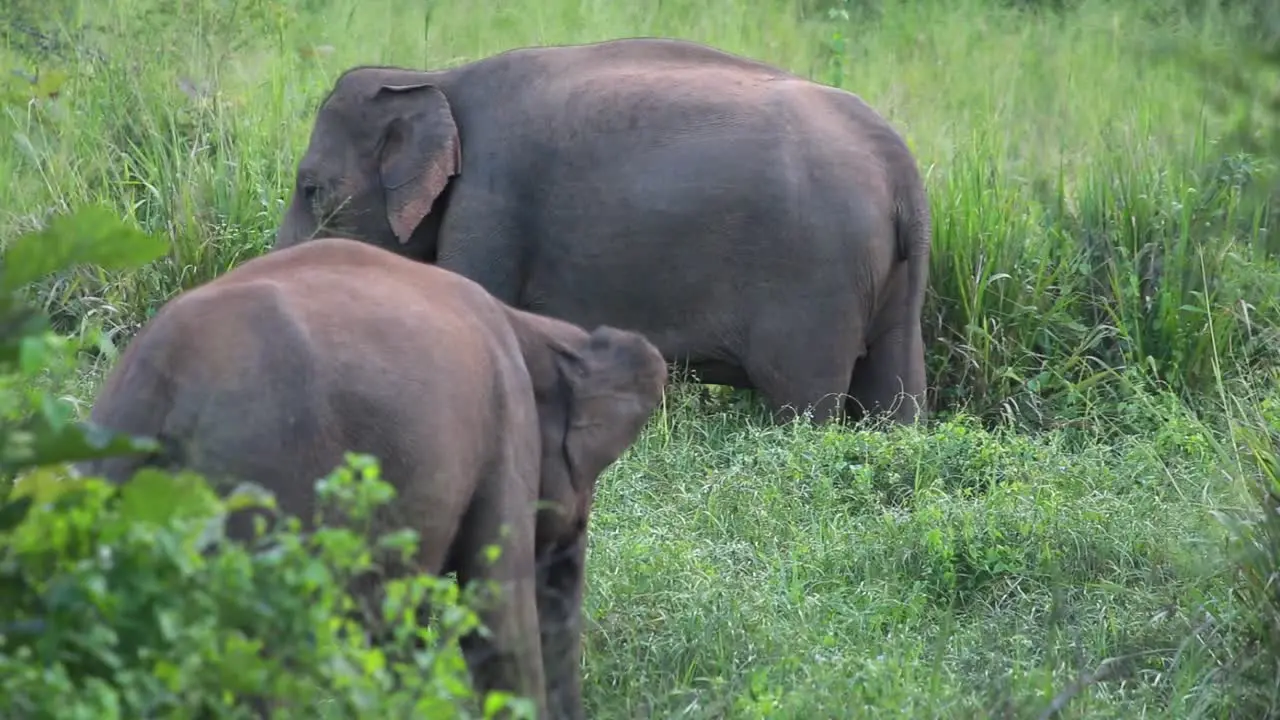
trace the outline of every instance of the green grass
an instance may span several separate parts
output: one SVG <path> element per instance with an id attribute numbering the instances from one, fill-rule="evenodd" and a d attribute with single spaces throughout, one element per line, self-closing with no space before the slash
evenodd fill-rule
<path id="1" fill-rule="evenodd" d="M 100 0 L 61 0 L 61 22 L 78 36 L 62 54 L 44 52 L 10 28 L 0 67 L 45 73 L 36 87 L 10 76 L 0 91 L 0 242 L 64 209 L 99 201 L 174 240 L 173 256 L 141 272 L 115 275 L 88 268 L 44 284 L 39 296 L 67 333 L 102 327 L 118 346 L 165 299 L 266 249 L 318 102 L 340 70 L 357 63 L 452 65 L 517 46 L 657 34 L 700 40 L 851 89 L 889 117 L 908 139 L 927 178 L 936 231 L 926 332 L 939 421 L 922 430 L 761 427 L 739 409 L 691 392 L 675 392 L 638 445 L 604 477 L 592 535 L 586 685 L 592 717 L 1034 717 L 1077 679 L 1107 669 L 1066 703 L 1064 717 L 1262 717 L 1280 707 L 1253 660 L 1271 633 L 1229 560 L 1250 543 L 1221 521 L 1257 512 L 1248 484 L 1264 476 L 1242 432 L 1280 430 L 1274 374 L 1280 291 L 1272 163 L 1240 149 L 1233 115 L 1209 102 L 1212 88 L 1186 59 L 1189 48 L 1220 56 L 1235 52 L 1247 23 L 1213 3 L 1080 1 L 1062 13 L 1021 10 L 1015 2 L 819 3 L 815 0 L 503 0 L 499 2 L 376 0 Z M 85 403 L 112 355 L 108 347 L 69 394 Z"/>
<path id="2" fill-rule="evenodd" d="M 1139 653 L 1125 687 L 1103 686 L 1073 707 L 1072 717 L 1139 717 L 1161 707 L 1178 718 L 1205 696 L 1168 701 L 1177 685 L 1193 683 L 1200 657 L 1174 662 L 1179 646 L 1205 612 L 1200 602 L 1217 603 L 1225 584 L 1213 567 L 1215 539 L 1203 498 L 1226 491 L 1207 452 L 1186 438 L 1195 429 L 1170 419 L 1164 438 L 1097 443 L 1075 451 L 1061 434 L 1033 438 L 956 419 L 929 432 L 859 433 L 804 428 L 761 430 L 680 410 L 668 435 L 653 433 L 609 479 L 593 527 L 589 684 L 593 706 L 609 717 L 669 716 L 687 708 L 700 718 L 757 709 L 770 717 L 833 717 L 851 715 L 976 717 L 1008 705 L 1025 714 L 1110 656 Z"/>

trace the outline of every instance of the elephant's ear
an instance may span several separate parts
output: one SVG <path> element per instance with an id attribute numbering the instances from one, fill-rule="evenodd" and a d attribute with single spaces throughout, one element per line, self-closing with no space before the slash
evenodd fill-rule
<path id="1" fill-rule="evenodd" d="M 407 243 L 414 231 L 427 215 L 451 178 L 460 172 L 461 158 L 460 141 L 452 110 L 444 93 L 436 85 L 422 83 L 407 85 L 383 85 L 374 100 L 387 109 L 381 115 L 385 120 L 379 157 L 381 182 L 385 194 L 387 219 L 400 244 Z"/>
<path id="2" fill-rule="evenodd" d="M 594 487 L 599 475 L 625 452 L 637 438 L 660 400 L 667 376 L 666 364 L 656 348 L 639 334 L 603 326 L 591 333 L 582 346 L 572 351 L 557 347 L 555 362 L 557 371 L 567 392 L 563 452 L 578 504 L 578 517 L 584 519 L 594 496 Z"/>

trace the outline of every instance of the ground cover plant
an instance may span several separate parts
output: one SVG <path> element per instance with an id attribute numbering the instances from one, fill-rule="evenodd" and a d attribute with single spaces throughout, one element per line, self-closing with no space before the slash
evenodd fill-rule
<path id="1" fill-rule="evenodd" d="M 899 127 L 922 163 L 934 216 L 934 247 L 926 328 L 934 417 L 925 428 L 769 427 L 740 395 L 677 388 L 636 446 L 602 478 L 591 541 L 584 689 L 592 717 L 1264 717 L 1280 715 L 1280 606 L 1274 585 L 1280 541 L 1276 526 L 1280 277 L 1276 223 L 1276 69 L 1243 64 L 1242 49 L 1275 41 L 1275 13 L 1268 4 L 1155 0 L 1112 2 L 721 0 L 429 2 L 355 0 L 27 0 L 6 5 L 0 54 L 0 244 L 91 204 L 170 242 L 169 253 L 137 270 L 84 266 L 40 277 L 23 296 L 84 348 L 75 371 L 47 373 L 48 397 L 83 412 L 115 351 L 164 300 L 268 247 L 316 106 L 338 72 L 355 63 L 453 64 L 513 47 L 638 35 L 682 36 L 753 56 L 859 93 Z"/>

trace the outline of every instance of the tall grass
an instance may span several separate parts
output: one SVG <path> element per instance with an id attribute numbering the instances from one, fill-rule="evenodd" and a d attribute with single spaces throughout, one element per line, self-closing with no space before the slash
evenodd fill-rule
<path id="1" fill-rule="evenodd" d="M 100 202 L 175 240 L 173 255 L 142 272 L 116 275 L 86 268 L 41 286 L 40 298 L 69 333 L 101 326 L 120 344 L 165 299 L 264 250 L 271 239 L 317 104 L 339 71 L 360 62 L 445 67 L 517 46 L 660 34 L 702 41 L 853 90 L 890 118 L 910 142 L 928 182 L 935 238 L 926 318 L 930 384 L 945 421 L 930 429 L 758 428 L 722 406 L 709 415 L 698 397 L 676 393 L 640 443 L 605 477 L 593 526 L 587 684 L 593 715 L 613 717 L 1032 716 L 1046 708 L 1073 717 L 1262 717 L 1280 705 L 1259 679 L 1276 666 L 1241 660 L 1275 640 L 1275 619 L 1250 611 L 1268 591 L 1268 570 L 1243 583 L 1226 560 L 1252 546 L 1254 571 L 1274 557 L 1252 489 L 1266 484 L 1272 432 L 1280 438 L 1274 379 L 1280 297 L 1274 158 L 1234 142 L 1234 118 L 1214 104 L 1211 81 L 1184 58 L 1189 49 L 1223 57 L 1256 26 L 1252 8 L 1214 2 L 1078 0 L 1057 11 L 995 0 L 901 3 L 842 0 L 504 0 L 482 4 L 457 0 L 52 0 L 36 15 L 30 3 L 12 5 L 46 35 L 6 28 L 0 70 L 14 69 L 0 93 L 0 241 L 65 208 Z"/>
<path id="2" fill-rule="evenodd" d="M 1140 366 L 1177 390 L 1202 391 L 1213 382 L 1207 346 L 1247 362 L 1269 358 L 1266 328 L 1277 315 L 1270 207 L 1247 193 L 1270 168 L 1263 158 L 1237 155 L 1217 141 L 1223 126 L 1205 107 L 1205 81 L 1186 64 L 1151 51 L 1175 42 L 1198 48 L 1230 46 L 1231 17 L 1215 11 L 1196 19 L 1139 5 L 1087 2 L 1067 15 L 1002 8 L 985 2 L 884 4 L 874 13 L 805 6 L 788 0 L 633 3 L 510 1 L 483 6 L 459 2 L 242 0 L 165 3 L 158 0 L 113 0 L 74 5 L 78 56 L 24 53 L 11 32 L 7 65 L 66 74 L 57 100 L 4 105 L 12 141 L 0 155 L 0 167 L 12 180 L 0 193 L 0 232 L 10 234 L 65 206 L 99 200 L 179 240 L 174 256 L 148 273 L 116 279 L 81 273 L 46 288 L 48 302 L 68 327 L 89 319 L 131 328 L 159 301 L 260 251 L 268 244 L 316 105 L 336 74 L 351 64 L 373 62 L 429 67 L 451 65 L 520 45 L 589 41 L 625 35 L 670 35 L 699 40 L 766 60 L 861 94 L 902 129 L 924 169 L 936 220 L 929 321 L 931 386 L 942 388 L 939 405 L 1047 421 L 1101 393 L 1124 393 L 1124 368 Z M 15 99 L 29 90 L 11 82 Z"/>

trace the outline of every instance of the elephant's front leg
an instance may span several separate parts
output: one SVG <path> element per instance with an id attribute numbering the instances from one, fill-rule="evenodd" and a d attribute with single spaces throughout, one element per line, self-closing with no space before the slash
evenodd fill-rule
<path id="1" fill-rule="evenodd" d="M 473 633 L 461 639 L 460 643 L 477 691 L 482 695 L 494 690 L 500 690 L 530 699 L 535 703 L 539 717 L 547 717 L 547 702 L 538 624 L 533 522 L 527 513 L 505 513 L 482 510 L 474 513 L 467 535 L 483 542 L 467 542 L 459 558 L 458 581 L 464 586 L 476 581 L 494 581 L 497 597 L 483 593 L 478 613 L 480 620 L 488 631 L 488 638 Z M 502 552 L 491 561 L 484 547 L 491 543 L 498 544 Z"/>
<path id="2" fill-rule="evenodd" d="M 557 545 L 539 556 L 537 599 L 548 700 L 551 718 L 577 720 L 585 718 L 581 686 L 581 668 L 582 602 L 584 591 L 586 532 L 581 532 L 569 543 Z"/>

